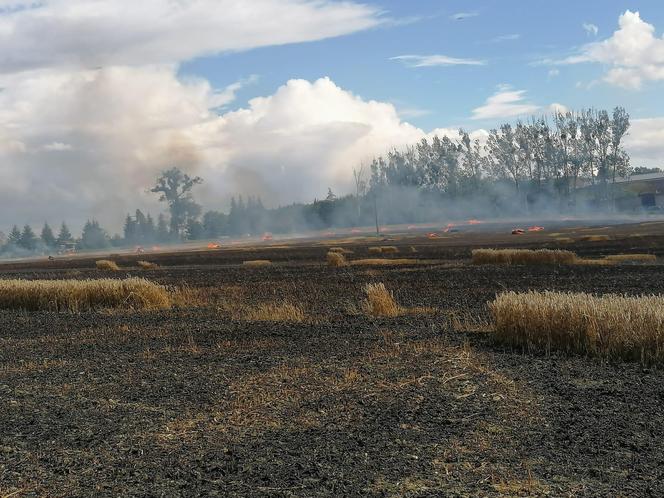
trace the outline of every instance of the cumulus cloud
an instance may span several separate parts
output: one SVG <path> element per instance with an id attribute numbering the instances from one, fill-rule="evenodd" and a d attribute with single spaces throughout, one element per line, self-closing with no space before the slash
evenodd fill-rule
<path id="1" fill-rule="evenodd" d="M 3 48 L 0 58 L 0 73 L 51 67 L 93 67 L 113 65 L 134 65 L 172 63 L 207 55 L 273 45 L 310 41 L 339 36 L 374 27 L 385 21 L 375 7 L 352 2 L 333 2 L 329 0 L 253 0 L 249 2 L 226 0 L 173 1 L 167 0 L 45 0 L 36 3 L 32 0 L 14 0 L 0 12 L 0 44 Z"/>
<path id="2" fill-rule="evenodd" d="M 631 121 L 631 127 L 629 133 L 625 139 L 625 146 L 631 155 L 631 162 L 633 166 L 649 166 L 664 167 L 664 118 L 651 118 L 649 119 L 635 119 Z"/>
<path id="3" fill-rule="evenodd" d="M 564 64 L 595 63 L 602 64 L 609 68 L 604 77 L 605 81 L 613 85 L 631 89 L 640 89 L 644 81 L 659 81 L 664 80 L 664 37 L 657 37 L 655 33 L 655 27 L 641 19 L 639 12 L 627 11 L 619 17 L 619 29 L 605 40 L 585 45 L 578 54 L 558 62 Z"/>
<path id="4" fill-rule="evenodd" d="M 426 67 L 443 66 L 466 65 L 486 65 L 486 61 L 451 57 L 444 55 L 435 54 L 433 55 L 402 55 L 393 57 L 389 60 L 394 60 L 402 62 L 410 67 Z"/>
<path id="5" fill-rule="evenodd" d="M 418 141 L 426 133 L 401 120 L 393 104 L 365 100 L 341 88 L 325 77 L 317 81 L 291 80 L 269 96 L 252 99 L 245 108 L 220 114 L 213 109 L 219 101 L 214 90 L 205 79 L 178 79 L 176 66 L 118 67 L 63 73 L 47 69 L 26 77 L 0 77 L 0 110 L 0 162 L 7 166 L 0 169 L 0 224 L 37 222 L 54 215 L 79 223 L 90 215 L 117 230 L 121 213 L 135 207 L 157 211 L 156 197 L 146 191 L 161 170 L 175 165 L 206 178 L 197 195 L 207 208 L 225 208 L 230 195 L 239 193 L 261 195 L 270 206 L 324 196 L 328 186 L 340 192 L 351 188 L 351 167 L 389 149 Z"/>
<path id="6" fill-rule="evenodd" d="M 472 119 L 478 120 L 485 119 L 490 119 L 507 118 L 525 115 L 530 115 L 539 111 L 541 107 L 526 101 L 525 90 L 515 90 L 506 85 L 502 85 L 495 94 L 489 97 L 484 105 L 476 108 L 473 111 Z"/>

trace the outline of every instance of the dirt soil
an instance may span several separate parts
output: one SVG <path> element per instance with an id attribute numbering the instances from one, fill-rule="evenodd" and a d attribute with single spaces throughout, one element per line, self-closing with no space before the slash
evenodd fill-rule
<path id="1" fill-rule="evenodd" d="M 467 261 L 472 247 L 551 247 L 562 245 L 587 257 L 624 252 L 664 253 L 664 231 L 660 224 L 596 229 L 568 228 L 558 235 L 536 233 L 513 237 L 502 233 L 468 232 L 434 240 L 420 235 L 389 236 L 400 251 L 389 258 L 416 258 L 421 263 L 396 266 L 327 268 L 323 262 L 327 245 L 343 245 L 354 252 L 348 259 L 368 258 L 367 241 L 301 243 L 286 247 L 263 247 L 154 255 L 162 269 L 142 271 L 133 267 L 134 256 L 116 258 L 125 269 L 110 274 L 95 270 L 92 258 L 0 265 L 0 278 L 89 278 L 139 275 L 161 283 L 188 288 L 191 302 L 165 312 L 99 310 L 79 314 L 1 310 L 0 319 L 0 497 L 59 496 L 664 496 L 664 373 L 658 369 L 557 354 L 528 355 L 494 344 L 486 303 L 502 290 L 545 289 L 627 294 L 664 293 L 664 265 L 659 262 L 610 266 L 473 266 Z M 362 311 L 363 284 L 383 281 L 407 312 L 395 318 L 371 318 Z M 301 307 L 306 317 L 300 322 L 248 320 L 249 312 L 262 304 L 287 302 Z M 271 259 L 271 267 L 247 268 L 239 263 L 249 259 Z M 609 240 L 590 242 L 582 236 L 608 233 Z M 554 238 L 573 238 L 563 245 Z"/>

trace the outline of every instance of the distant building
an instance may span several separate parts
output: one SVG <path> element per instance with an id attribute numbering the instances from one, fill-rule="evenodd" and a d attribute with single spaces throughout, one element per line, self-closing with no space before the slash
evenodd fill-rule
<path id="1" fill-rule="evenodd" d="M 614 187 L 612 182 L 608 182 L 607 187 L 609 192 L 615 187 L 615 200 L 616 208 L 621 211 L 631 212 L 636 211 L 664 211 L 664 172 L 655 172 L 657 173 L 636 174 L 624 177 L 616 178 Z M 586 185 L 579 187 L 579 192 L 590 201 L 599 185 Z"/>

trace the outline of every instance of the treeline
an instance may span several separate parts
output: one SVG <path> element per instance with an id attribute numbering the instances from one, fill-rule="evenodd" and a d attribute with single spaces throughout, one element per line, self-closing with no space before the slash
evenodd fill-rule
<path id="1" fill-rule="evenodd" d="M 414 189 L 444 206 L 468 206 L 468 200 L 479 203 L 485 208 L 496 208 L 503 212 L 517 212 L 524 209 L 539 211 L 543 210 L 572 211 L 576 208 L 613 208 L 615 190 L 611 187 L 619 177 L 625 176 L 630 171 L 630 159 L 623 147 L 623 140 L 630 126 L 629 116 L 623 108 L 617 106 L 612 113 L 590 109 L 579 112 L 561 112 L 548 117 L 533 118 L 529 121 L 503 125 L 490 131 L 486 141 L 472 140 L 466 131 L 460 130 L 458 139 L 435 137 L 431 140 L 424 139 L 418 144 L 403 151 L 396 150 L 374 160 L 371 165 L 370 191 L 392 197 L 400 192 Z M 589 205 L 578 206 L 578 186 L 593 186 Z"/>
<path id="2" fill-rule="evenodd" d="M 204 212 L 193 196 L 193 189 L 204 180 L 198 177 L 191 177 L 177 168 L 164 171 L 151 189 L 168 208 L 168 216 L 161 214 L 156 219 L 138 210 L 126 216 L 122 235 L 111 236 L 93 219 L 86 223 L 79 238 L 74 239 L 63 222 L 57 237 L 46 223 L 38 237 L 30 226 L 14 227 L 4 242 L 0 236 L 0 251 L 6 255 L 44 253 L 73 248 L 84 250 L 172 243 L 187 240 L 215 239 L 226 236 L 260 235 L 266 232 L 285 233 L 374 224 L 438 221 L 462 216 L 485 217 L 510 216 L 545 212 L 572 213 L 588 209 L 605 211 L 615 209 L 616 193 L 614 186 L 617 179 L 631 172 L 629 157 L 622 145 L 630 125 L 629 116 L 623 108 L 617 106 L 612 113 L 590 109 L 579 112 L 566 112 L 503 125 L 490 131 L 485 140 L 473 139 L 467 131 L 460 130 L 457 138 L 435 137 L 401 150 L 394 150 L 374 159 L 368 168 L 362 167 L 353 170 L 355 188 L 353 194 L 337 197 L 330 189 L 326 198 L 307 204 L 295 204 L 271 209 L 265 208 L 260 197 L 232 198 L 229 213 L 214 211 Z M 585 187 L 583 196 L 579 196 L 581 186 Z"/>

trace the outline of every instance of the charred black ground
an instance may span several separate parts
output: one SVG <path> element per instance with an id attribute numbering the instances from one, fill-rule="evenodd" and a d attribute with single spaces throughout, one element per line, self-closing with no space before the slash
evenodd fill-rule
<path id="1" fill-rule="evenodd" d="M 326 268 L 326 246 L 316 243 L 162 255 L 149 258 L 163 266 L 158 270 L 126 269 L 111 276 L 141 275 L 160 283 L 190 287 L 195 302 L 166 312 L 99 311 L 79 314 L 0 311 L 0 496 L 211 496 L 483 496 L 490 495 L 611 496 L 660 495 L 664 493 L 664 374 L 658 370 L 579 357 L 523 355 L 492 343 L 486 305 L 501 290 L 553 289 L 606 293 L 664 293 L 664 265 L 570 266 L 472 266 L 467 259 L 473 247 L 564 247 L 587 257 L 624 252 L 664 252 L 662 225 L 642 224 L 589 231 L 579 228 L 553 237 L 545 232 L 513 236 L 483 232 L 452 234 L 446 238 L 388 235 L 401 252 L 388 257 L 422 259 L 426 263 L 402 266 Z M 2 266 L 2 278 L 86 278 L 110 275 L 94 269 L 93 258 Z M 368 318 L 361 310 L 363 284 L 383 281 L 402 305 L 421 311 L 394 318 Z M 242 314 L 253 305 L 285 301 L 299 305 L 307 315 L 303 323 L 246 321 Z M 334 241 L 355 252 L 348 259 L 365 258 L 371 241 Z M 272 267 L 246 268 L 239 264 L 248 259 L 271 259 Z M 599 233 L 611 236 L 609 241 L 581 241 L 582 236 Z M 115 258 L 127 269 L 144 256 Z M 554 238 L 573 238 L 563 244 Z"/>

